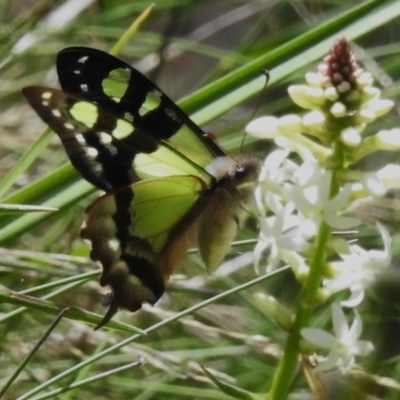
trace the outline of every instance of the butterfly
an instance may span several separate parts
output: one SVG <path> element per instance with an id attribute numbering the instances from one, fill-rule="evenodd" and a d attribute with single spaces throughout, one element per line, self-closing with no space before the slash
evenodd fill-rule
<path id="1" fill-rule="evenodd" d="M 91 258 L 100 263 L 103 269 L 100 284 L 112 288 L 112 296 L 107 313 L 95 329 L 104 326 L 120 308 L 138 311 L 144 302 L 154 304 L 162 295 L 170 275 L 193 243 L 197 243 L 202 260 L 208 269 L 214 269 L 221 263 L 229 250 L 239 225 L 247 213 L 245 205 L 251 197 L 251 182 L 255 182 L 260 166 L 259 158 L 251 156 L 232 157 L 226 154 L 211 135 L 207 134 L 159 88 L 142 74 L 124 62 L 100 50 L 83 47 L 68 47 L 57 55 L 57 72 L 62 90 L 36 86 L 23 88 L 23 94 L 40 117 L 59 137 L 72 164 L 82 177 L 105 193 L 91 203 L 85 213 L 81 236 L 91 243 Z"/>

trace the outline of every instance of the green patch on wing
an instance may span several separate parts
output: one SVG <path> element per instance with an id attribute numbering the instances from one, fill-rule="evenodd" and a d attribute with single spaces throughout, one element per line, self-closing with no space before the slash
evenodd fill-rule
<path id="1" fill-rule="evenodd" d="M 92 128 L 95 124 L 98 118 L 98 110 L 97 106 L 91 103 L 84 101 L 79 101 L 74 104 L 69 111 L 70 115 L 76 120 L 80 122 L 89 128 Z"/>
<path id="2" fill-rule="evenodd" d="M 131 204 L 132 224 L 134 235 L 147 240 L 154 250 L 157 253 L 163 249 L 169 237 L 171 232 L 192 208 L 198 199 L 204 186 L 204 182 L 193 176 L 171 176 L 167 178 L 157 179 L 151 179 L 134 184 L 132 187 L 134 194 L 134 198 Z"/>
<path id="3" fill-rule="evenodd" d="M 161 93 L 153 92 L 149 92 L 146 96 L 146 98 L 139 110 L 139 116 L 143 116 L 149 112 L 156 109 L 160 106 L 161 102 Z"/>
<path id="4" fill-rule="evenodd" d="M 182 175 L 186 174 L 199 176 L 204 180 L 210 182 L 210 175 L 204 170 L 215 158 L 206 145 L 192 131 L 187 125 L 183 125 L 177 133 L 170 138 L 167 142 L 161 143 L 161 146 L 154 152 L 150 154 L 141 153 L 136 156 L 134 163 L 137 174 L 143 179 L 156 176 L 159 177 L 173 175 Z"/>
<path id="5" fill-rule="evenodd" d="M 137 174 L 141 179 L 147 179 L 155 177 L 166 177 L 172 175 L 194 175 L 199 177 L 206 182 L 210 182 L 211 176 L 203 169 L 194 163 L 194 164 L 184 156 L 178 153 L 172 148 L 161 146 L 154 152 L 149 154 L 141 153 L 137 154 L 134 161 L 134 167 Z"/>
<path id="6" fill-rule="evenodd" d="M 111 71 L 107 77 L 103 79 L 102 84 L 103 90 L 105 94 L 113 99 L 114 101 L 119 102 L 122 97 L 124 96 L 129 84 L 130 76 L 131 76 L 130 71 L 126 69 L 119 68 Z"/>
<path id="7" fill-rule="evenodd" d="M 168 144 L 172 147 L 178 152 L 183 154 L 190 160 L 203 168 L 210 164 L 215 158 L 205 143 L 201 138 L 194 134 L 192 130 L 188 126 L 184 124 L 179 130 L 178 132 L 168 139 Z"/>

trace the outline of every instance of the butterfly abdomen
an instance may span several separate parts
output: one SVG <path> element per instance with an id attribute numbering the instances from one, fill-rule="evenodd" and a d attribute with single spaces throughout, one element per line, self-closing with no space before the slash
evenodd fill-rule
<path id="1" fill-rule="evenodd" d="M 206 266 L 209 270 L 213 270 L 219 266 L 225 258 L 237 233 L 238 228 L 246 217 L 247 215 L 246 205 L 251 197 L 252 187 L 249 183 L 255 182 L 260 166 L 260 158 L 249 156 L 236 159 L 229 157 L 221 157 L 217 158 L 206 167 L 207 171 L 216 179 L 213 187 L 214 193 L 206 210 L 199 221 L 198 234 L 198 245 L 201 256 Z"/>

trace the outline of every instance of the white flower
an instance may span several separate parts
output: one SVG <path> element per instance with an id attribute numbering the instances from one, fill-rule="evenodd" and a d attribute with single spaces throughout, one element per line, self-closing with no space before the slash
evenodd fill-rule
<path id="1" fill-rule="evenodd" d="M 299 223 L 298 216 L 292 215 L 293 209 L 293 205 L 289 204 L 284 207 L 274 216 L 260 219 L 260 233 L 259 240 L 254 251 L 254 263 L 256 271 L 258 272 L 261 258 L 265 250 L 269 249 L 270 251 L 267 261 L 268 263 L 267 272 L 270 272 L 276 268 L 281 260 L 286 260 L 291 258 L 291 253 L 304 250 L 309 246 L 304 237 L 294 232 Z"/>
<path id="2" fill-rule="evenodd" d="M 362 331 L 362 322 L 359 314 L 355 310 L 355 318 L 350 328 L 347 322 L 344 313 L 338 304 L 334 303 L 331 308 L 332 314 L 332 319 L 334 335 L 320 329 L 308 328 L 303 328 L 300 333 L 305 339 L 321 348 L 330 350 L 326 359 L 315 368 L 314 372 L 320 372 L 330 370 L 338 365 L 344 374 L 354 363 L 355 356 L 364 356 L 370 353 L 374 348 L 371 342 L 362 340 L 358 340 Z"/>
<path id="3" fill-rule="evenodd" d="M 265 160 L 258 178 L 259 182 L 255 191 L 255 195 L 257 207 L 261 216 L 264 217 L 266 208 L 271 209 L 275 214 L 281 210 L 282 206 L 281 204 L 285 195 L 282 185 L 291 178 L 292 175 L 298 168 L 297 164 L 288 159 L 289 151 L 285 150 L 276 150 L 271 152 Z"/>
<path id="4" fill-rule="evenodd" d="M 359 225 L 359 220 L 349 217 L 338 215 L 340 210 L 345 208 L 351 194 L 351 184 L 346 184 L 336 196 L 330 199 L 330 190 L 332 174 L 331 171 L 321 171 L 315 185 L 306 188 L 294 185 L 284 185 L 289 198 L 295 205 L 297 209 L 304 217 L 310 227 L 314 226 L 315 231 L 322 221 L 335 228 L 342 229 L 348 229 Z"/>
<path id="5" fill-rule="evenodd" d="M 366 250 L 357 245 L 350 246 L 351 253 L 341 255 L 342 261 L 335 262 L 331 263 L 331 267 L 336 271 L 337 275 L 331 279 L 327 279 L 322 282 L 328 295 L 335 293 L 341 290 L 349 288 L 351 292 L 349 299 L 341 302 L 341 305 L 347 307 L 354 307 L 358 305 L 363 301 L 365 289 L 369 287 L 376 279 L 379 273 L 390 265 L 391 259 L 391 238 L 388 232 L 383 225 L 377 223 L 377 227 L 382 237 L 384 245 L 384 250 Z"/>

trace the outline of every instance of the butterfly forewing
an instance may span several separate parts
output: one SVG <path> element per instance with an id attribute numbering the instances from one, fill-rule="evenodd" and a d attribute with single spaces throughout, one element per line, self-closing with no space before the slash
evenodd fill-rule
<path id="1" fill-rule="evenodd" d="M 139 72 L 122 61 L 99 50 L 82 47 L 70 47 L 60 52 L 57 59 L 57 69 L 61 85 L 64 91 L 75 95 L 81 98 L 95 102 L 103 108 L 133 123 L 139 129 L 158 140 L 165 140 L 179 152 L 190 157 L 194 157 L 193 161 L 204 168 L 215 156 L 224 156 L 225 154 L 212 138 L 208 137 L 164 92 Z"/>

